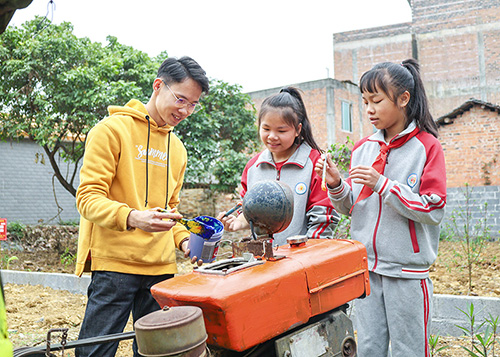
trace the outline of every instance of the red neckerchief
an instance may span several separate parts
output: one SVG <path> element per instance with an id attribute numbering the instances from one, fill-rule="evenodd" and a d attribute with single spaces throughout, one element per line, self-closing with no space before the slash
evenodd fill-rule
<path id="1" fill-rule="evenodd" d="M 381 174 L 383 174 L 386 165 L 388 153 L 392 149 L 400 147 L 413 137 L 419 132 L 419 128 L 417 126 L 413 131 L 406 135 L 398 138 L 392 141 L 387 146 L 384 142 L 379 142 L 380 146 L 380 150 L 379 154 L 376 158 L 372 166 L 375 170 Z M 372 189 L 365 185 L 364 185 L 361 191 L 354 204 L 351 208 L 350 213 L 351 213 L 355 205 L 362 200 L 368 197 L 373 193 Z"/>

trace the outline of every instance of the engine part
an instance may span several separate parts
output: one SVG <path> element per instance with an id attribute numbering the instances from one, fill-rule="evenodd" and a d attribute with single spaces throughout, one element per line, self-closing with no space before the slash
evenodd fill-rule
<path id="1" fill-rule="evenodd" d="M 199 307 L 191 306 L 175 306 L 177 307 L 164 306 L 162 310 L 156 311 L 144 316 L 136 321 L 134 325 L 139 353 L 144 356 L 171 356 L 176 355 L 190 351 L 201 351 L 195 356 L 199 356 L 204 353 L 206 349 L 205 342 L 207 338 L 202 311 Z"/>

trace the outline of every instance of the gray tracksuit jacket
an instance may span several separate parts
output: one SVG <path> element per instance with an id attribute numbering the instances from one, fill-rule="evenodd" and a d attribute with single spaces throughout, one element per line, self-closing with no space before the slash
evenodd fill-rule
<path id="1" fill-rule="evenodd" d="M 278 169 L 272 158 L 271 152 L 267 149 L 253 157 L 247 164 L 243 172 L 241 182 L 243 188 L 241 192 L 242 198 L 255 183 L 264 180 L 277 180 L 290 186 L 294 197 L 294 209 L 292 221 L 284 231 L 273 235 L 273 245 L 283 245 L 287 243 L 286 238 L 297 235 L 306 235 L 310 238 L 333 238 L 333 232 L 339 220 L 339 215 L 335 211 L 327 193 L 321 189 L 321 178 L 314 172 L 314 166 L 321 155 L 317 150 L 313 150 L 307 143 L 302 143 L 287 161 Z"/>
<path id="2" fill-rule="evenodd" d="M 444 215 L 446 199 L 446 179 L 444 153 L 438 140 L 431 134 L 421 131 L 401 147 L 392 149 L 388 154 L 385 169 L 374 188 L 373 194 L 355 205 L 352 210 L 351 229 L 351 237 L 363 243 L 367 247 L 369 269 L 379 274 L 394 277 L 421 279 L 428 277 L 430 265 L 434 263 L 437 256 L 440 230 L 439 225 Z M 380 151 L 380 142 L 384 142 L 384 131 L 378 132 L 357 142 L 352 152 L 351 167 L 360 165 L 371 166 Z M 348 179 L 342 181 L 338 188 L 329 189 L 329 196 L 338 212 L 348 215 L 363 186 Z M 408 128 L 393 139 L 406 135 L 417 127 L 412 122 Z"/>

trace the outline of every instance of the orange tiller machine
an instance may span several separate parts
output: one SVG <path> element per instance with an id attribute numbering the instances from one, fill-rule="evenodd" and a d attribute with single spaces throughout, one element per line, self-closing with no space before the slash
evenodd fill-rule
<path id="1" fill-rule="evenodd" d="M 354 240 L 334 239 L 308 239 L 304 236 L 289 237 L 285 246 L 273 247 L 272 235 L 288 227 L 293 213 L 293 196 L 289 187 L 277 181 L 264 181 L 248 191 L 243 202 L 243 213 L 250 224 L 252 236 L 232 243 L 232 258 L 220 260 L 194 269 L 192 273 L 178 276 L 155 285 L 150 290 L 161 307 L 192 306 L 201 308 L 206 329 L 208 350 L 218 351 L 222 357 L 225 350 L 228 355 L 267 356 L 356 356 L 356 346 L 352 323 L 346 312 L 350 301 L 367 296 L 370 292 L 366 250 L 362 244 Z"/>

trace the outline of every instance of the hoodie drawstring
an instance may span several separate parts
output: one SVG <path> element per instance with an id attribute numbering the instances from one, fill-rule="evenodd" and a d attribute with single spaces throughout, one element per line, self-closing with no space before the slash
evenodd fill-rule
<path id="1" fill-rule="evenodd" d="M 169 185 L 169 165 L 170 149 L 170 145 L 171 131 L 169 131 L 168 136 L 167 155 L 167 172 L 166 189 L 166 193 L 165 210 L 167 210 L 169 209 L 168 205 L 168 201 Z"/>
<path id="2" fill-rule="evenodd" d="M 145 207 L 147 207 L 148 201 L 148 159 L 149 155 L 150 135 L 150 117 L 146 114 L 146 118 L 148 122 L 148 134 L 147 139 L 146 162 L 146 182 L 145 203 Z M 169 184 L 169 165 L 170 151 L 170 147 L 171 131 L 168 132 L 167 156 L 167 167 L 166 190 L 166 194 L 165 209 L 168 210 Z"/>
<path id="3" fill-rule="evenodd" d="M 148 122 L 148 132 L 147 141 L 146 160 L 146 181 L 145 200 L 145 207 L 147 207 L 148 201 L 148 159 L 149 155 L 150 135 L 150 118 L 147 114 L 146 117 L 146 118 Z"/>

